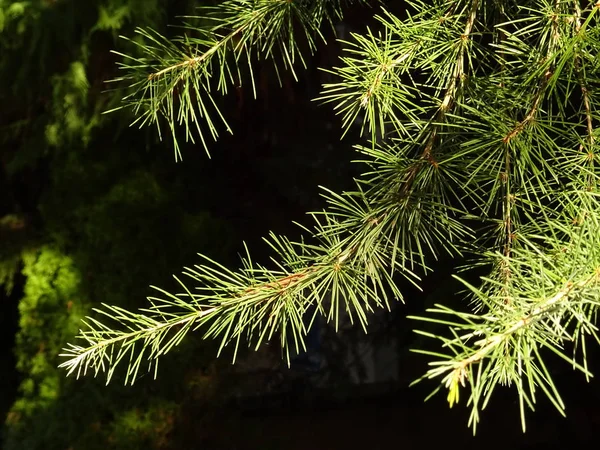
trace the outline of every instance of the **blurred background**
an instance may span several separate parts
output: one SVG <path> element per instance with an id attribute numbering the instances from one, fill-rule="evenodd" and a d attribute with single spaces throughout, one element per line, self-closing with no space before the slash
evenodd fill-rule
<path id="1" fill-rule="evenodd" d="M 199 261 L 198 252 L 234 268 L 246 241 L 256 260 L 269 257 L 262 239 L 270 230 L 293 237 L 300 235 L 293 221 L 308 223 L 304 213 L 323 208 L 318 185 L 337 191 L 352 188 L 361 168 L 351 147 L 360 141 L 358 131 L 340 140 L 340 123 L 329 107 L 312 102 L 329 75 L 317 69 L 334 65 L 341 50 L 331 31 L 298 83 L 288 73 L 280 84 L 267 64 L 258 71 L 258 101 L 245 86 L 220 101 L 233 131 L 210 145 L 211 159 L 200 145 L 183 146 L 183 162 L 175 163 L 171 143 L 159 141 L 155 130 L 130 127 L 131 112 L 102 113 L 117 106 L 122 95 L 105 81 L 119 76 L 117 56 L 110 51 L 135 52 L 119 35 L 133 36 L 135 27 L 150 27 L 169 36 L 179 30 L 166 27 L 202 3 L 195 0 L 0 0 L 0 417 L 2 421 L 1 448 L 59 450 L 130 449 L 342 449 L 433 448 L 443 445 L 466 448 L 557 448 L 567 445 L 597 444 L 596 430 L 600 427 L 600 389 L 563 365 L 555 365 L 567 405 L 568 419 L 562 419 L 549 404 L 540 403 L 537 413 L 530 415 L 527 435 L 521 434 L 516 397 L 499 391 L 475 439 L 466 425 L 468 413 L 463 404 L 449 411 L 443 394 L 424 404 L 423 399 L 436 385 L 407 386 L 425 372 L 427 360 L 408 351 L 428 345 L 411 332 L 413 325 L 405 315 L 419 313 L 436 302 L 452 302 L 455 288 L 444 260 L 426 283 L 423 293 L 405 285 L 406 304 L 372 316 L 369 334 L 343 323 L 339 334 L 322 321 L 310 335 L 308 352 L 296 358 L 288 369 L 274 344 L 243 355 L 235 366 L 227 353 L 217 360 L 215 345 L 192 333 L 179 348 L 163 359 L 157 381 L 144 376 L 131 388 L 116 379 L 107 387 L 102 377 L 68 378 L 58 368 L 60 350 L 76 336 L 82 318 L 102 302 L 133 309 L 145 306 L 152 285 L 177 290 L 171 275 Z M 343 37 L 366 28 L 375 10 L 354 8 L 336 29 Z M 598 351 L 589 358 L 598 368 Z M 401 11 L 402 1 L 389 5 Z"/>

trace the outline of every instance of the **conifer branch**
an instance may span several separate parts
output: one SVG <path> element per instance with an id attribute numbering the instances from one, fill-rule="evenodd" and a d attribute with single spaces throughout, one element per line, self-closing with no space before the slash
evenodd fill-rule
<path id="1" fill-rule="evenodd" d="M 410 13 L 403 20 L 385 12 L 377 18 L 380 33 L 353 34 L 339 65 L 330 71 L 338 80 L 323 87 L 320 101 L 332 104 L 342 118 L 343 134 L 356 124 L 371 133 L 370 145 L 356 147 L 368 169 L 358 181 L 356 190 L 339 194 L 325 190 L 326 210 L 313 214 L 314 227 L 304 228 L 308 241 L 294 242 L 272 234 L 266 241 L 275 252 L 268 269 L 245 256 L 239 270 L 228 269 L 210 260 L 184 272 L 196 288 L 192 291 L 182 282 L 182 292 L 150 299 L 152 307 L 134 314 L 107 305 L 100 313 L 115 321 L 115 328 L 88 318 L 88 328 L 79 334 L 86 344 L 65 349 L 62 367 L 72 374 L 106 371 L 109 379 L 121 361 L 127 361 L 126 381 L 133 382 L 143 361 L 156 370 L 156 361 L 180 342 L 187 332 L 202 327 L 205 338 L 220 340 L 220 351 L 232 344 L 235 358 L 242 342 L 253 349 L 278 336 L 286 357 L 304 348 L 304 337 L 317 313 L 336 324 L 341 310 L 365 328 L 373 308 L 389 308 L 389 300 L 402 299 L 396 275 L 416 284 L 442 250 L 460 259 L 467 252 L 476 258 L 456 261 L 469 269 L 489 268 L 489 276 L 467 282 L 473 311 L 465 313 L 441 305 L 418 320 L 444 325 L 452 335 L 426 330 L 420 333 L 438 340 L 449 354 L 421 351 L 437 358 L 424 378 L 438 378 L 447 390 L 450 406 L 458 402 L 459 386 L 469 386 L 470 423 L 474 428 L 496 385 L 512 385 L 517 392 L 524 427 L 525 408 L 533 409 L 538 389 L 562 412 L 564 407 L 541 352 L 543 348 L 571 362 L 561 345 L 566 339 L 582 345 L 584 362 L 572 364 L 587 375 L 585 336 L 596 338 L 600 272 L 600 199 L 594 189 L 600 175 L 596 164 L 598 95 L 591 87 L 600 78 L 600 66 L 594 58 L 600 50 L 598 4 L 544 0 L 522 4 L 458 0 L 431 3 L 409 0 Z M 138 122 L 156 124 L 162 114 L 174 134 L 176 125 L 189 135 L 191 126 L 205 126 L 216 137 L 215 117 L 225 123 L 214 94 L 240 82 L 246 69 L 252 82 L 252 61 L 268 59 L 278 68 L 293 70 L 294 61 L 304 61 L 295 37 L 298 32 L 312 52 L 322 24 L 335 19 L 344 2 L 307 1 L 228 0 L 213 10 L 214 27 L 188 28 L 199 35 L 171 42 L 151 32 L 141 32 L 151 45 L 140 45 L 145 54 L 126 67 L 133 92 L 126 100 L 138 115 Z"/>
<path id="2" fill-rule="evenodd" d="M 576 54 L 574 60 L 574 69 L 576 73 L 578 82 L 581 92 L 586 128 L 586 136 L 587 146 L 581 145 L 580 150 L 585 152 L 585 159 L 587 163 L 587 167 L 588 173 L 586 177 L 588 190 L 595 187 L 594 167 L 595 163 L 595 150 L 594 152 L 595 140 L 591 102 L 588 88 L 583 73 L 583 62 L 579 46 L 576 46 Z M 580 36 L 582 29 L 582 13 L 579 0 L 574 0 L 574 6 L 575 12 L 574 17 L 575 29 L 576 35 Z M 599 8 L 595 7 L 592 13 L 597 12 Z"/>
<path id="3" fill-rule="evenodd" d="M 331 22 L 334 15 L 342 16 L 342 1 L 327 2 L 325 7 L 318 2 L 277 0 L 228 0 L 216 7 L 200 7 L 201 16 L 184 17 L 188 20 L 207 20 L 213 24 L 208 26 L 185 25 L 186 34 L 170 41 L 151 30 L 136 29 L 136 33 L 143 38 L 142 43 L 128 39 L 138 50 L 131 55 L 115 52 L 125 60 L 119 67 L 128 74 L 111 81 L 127 83 L 129 93 L 123 97 L 123 105 L 108 112 L 130 107 L 136 117 L 132 124 L 156 126 L 161 140 L 163 127 L 165 123 L 172 138 L 176 160 L 181 158 L 178 129 L 183 128 L 185 142 L 199 138 L 208 155 L 207 134 L 214 140 L 218 139 L 220 125 L 232 132 L 220 108 L 220 101 L 214 94 L 215 89 L 222 95 L 226 94 L 230 86 L 240 86 L 244 79 L 249 79 L 255 98 L 256 94 L 253 65 L 260 61 L 272 60 L 279 75 L 279 64 L 295 76 L 294 67 L 298 60 L 305 66 L 304 56 L 299 43 L 302 34 L 310 52 L 314 52 L 316 39 L 323 39 L 320 29 L 325 22 Z"/>
<path id="4" fill-rule="evenodd" d="M 585 114 L 587 133 L 587 138 L 590 148 L 594 146 L 595 141 L 594 132 L 592 112 L 589 91 L 584 78 L 582 65 L 583 65 L 581 54 L 578 48 L 574 59 L 575 63 L 575 70 L 577 74 L 577 78 L 580 86 Z M 574 0 L 575 16 L 575 20 L 574 18 L 576 35 L 580 35 L 582 28 L 582 13 L 579 0 Z M 598 11 L 599 7 L 595 7 L 593 13 Z"/>
<path id="5" fill-rule="evenodd" d="M 536 304 L 527 315 L 522 318 L 515 321 L 503 331 L 489 336 L 484 339 L 474 342 L 474 345 L 479 348 L 468 356 L 460 359 L 452 363 L 452 370 L 457 371 L 460 379 L 469 366 L 480 361 L 491 353 L 494 349 L 512 338 L 525 327 L 529 326 L 533 323 L 542 320 L 559 307 L 560 302 L 568 301 L 571 296 L 575 295 L 581 290 L 585 288 L 593 282 L 597 282 L 600 277 L 600 268 L 591 275 L 585 279 L 575 283 L 569 282 L 554 295 L 546 299 L 536 303 Z M 496 319 L 491 317 L 487 319 L 493 323 Z M 449 378 L 456 379 L 456 373 Z M 477 334 L 487 334 L 484 331 Z"/>
<path id="6" fill-rule="evenodd" d="M 581 340 L 581 331 L 586 330 L 598 339 L 592 319 L 600 306 L 597 299 L 600 276 L 600 267 L 576 281 L 568 281 L 552 295 L 543 299 L 532 299 L 527 310 L 499 310 L 497 315 L 491 314 L 479 317 L 467 314 L 458 313 L 442 306 L 429 310 L 430 313 L 456 316 L 464 321 L 460 322 L 413 317 L 414 319 L 448 324 L 452 328 L 453 338 L 436 337 L 444 342 L 444 347 L 452 350 L 455 355 L 443 361 L 430 363 L 433 367 L 419 381 L 441 377 L 441 383 L 448 391 L 449 406 L 458 403 L 460 387 L 465 388 L 468 380 L 471 389 L 469 402 L 472 408 L 470 423 L 474 428 L 477 424 L 480 409 L 485 408 L 496 383 L 516 384 L 521 406 L 522 424 L 525 431 L 524 404 L 528 404 L 532 409 L 536 392 L 533 386 L 527 388 L 522 383 L 523 376 L 532 377 L 561 413 L 565 408 L 540 355 L 539 348 L 547 348 L 590 377 L 586 364 L 581 365 L 562 353 L 562 340 L 576 341 Z M 569 319 L 576 317 L 578 322 L 577 330 L 568 332 Z M 415 350 L 420 353 L 431 354 L 430 352 Z M 519 302 L 524 303 L 526 299 L 520 298 Z M 462 330 L 469 331 L 460 335 Z M 426 336 L 435 337 L 423 332 Z"/>

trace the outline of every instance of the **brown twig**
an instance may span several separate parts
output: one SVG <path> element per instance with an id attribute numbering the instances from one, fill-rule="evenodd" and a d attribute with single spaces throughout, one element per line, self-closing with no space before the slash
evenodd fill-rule
<path id="1" fill-rule="evenodd" d="M 594 166 L 594 159 L 593 147 L 595 143 L 594 130 L 591 103 L 590 101 L 589 92 L 582 74 L 582 61 L 579 52 L 576 52 L 574 64 L 579 84 L 581 89 L 586 125 L 587 143 L 589 147 L 587 156 L 587 160 L 590 166 Z M 575 12 L 575 30 L 578 35 L 582 32 L 581 14 L 581 9 L 578 0 L 574 0 Z M 588 177 L 588 188 L 592 188 L 595 178 L 591 173 Z"/>

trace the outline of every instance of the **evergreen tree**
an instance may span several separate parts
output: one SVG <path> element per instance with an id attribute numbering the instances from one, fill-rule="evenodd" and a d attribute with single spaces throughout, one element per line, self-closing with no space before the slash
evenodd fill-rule
<path id="1" fill-rule="evenodd" d="M 339 67 L 328 68 L 335 81 L 324 85 L 319 101 L 332 105 L 341 116 L 343 134 L 358 127 L 367 140 L 355 145 L 365 169 L 354 190 L 338 193 L 324 189 L 327 209 L 312 213 L 313 224 L 304 226 L 305 238 L 297 242 L 272 233 L 266 240 L 274 253 L 270 263 L 262 265 L 246 254 L 236 271 L 206 257 L 201 264 L 184 270 L 180 293 L 159 290 L 147 308 L 135 312 L 106 304 L 79 334 L 80 341 L 64 350 L 62 366 L 72 375 L 105 371 L 109 381 L 121 362 L 126 366 L 125 382 L 133 383 L 143 365 L 156 375 L 160 358 L 181 342 L 188 332 L 201 328 L 206 339 L 218 339 L 221 349 L 228 345 L 257 347 L 274 338 L 279 340 L 286 358 L 304 349 L 304 340 L 317 314 L 335 323 L 343 312 L 365 328 L 371 312 L 402 299 L 401 285 L 407 281 L 418 286 L 438 257 L 452 256 L 456 275 L 464 284 L 464 306 L 436 305 L 422 318 L 424 334 L 442 344 L 436 351 L 420 350 L 434 358 L 423 379 L 438 379 L 451 407 L 465 389 L 471 411 L 470 423 L 474 428 L 497 385 L 511 385 L 517 393 L 524 428 L 526 408 L 533 409 L 538 392 L 547 397 L 561 413 L 565 407 L 547 365 L 548 355 L 557 355 L 589 378 L 585 344 L 590 337 L 598 339 L 595 319 L 600 301 L 600 213 L 598 191 L 598 142 L 600 53 L 599 3 L 576 0 L 505 1 L 461 0 L 424 2 L 411 0 L 399 15 L 382 8 L 376 15 L 377 26 L 349 39 Z M 231 131 L 218 105 L 220 96 L 244 82 L 256 92 L 256 62 L 271 61 L 277 71 L 298 74 L 328 27 L 340 20 L 350 0 L 228 0 L 214 7 L 202 7 L 196 17 L 186 17 L 182 37 L 170 39 L 150 29 L 138 29 L 133 42 L 144 56 L 120 55 L 126 91 L 121 108 L 132 108 L 136 124 L 157 126 L 160 135 L 169 135 L 178 160 L 180 140 L 200 141 L 208 151 L 221 131 Z M 426 321 L 445 326 L 446 331 L 427 331 Z"/>
<path id="2" fill-rule="evenodd" d="M 167 32 L 166 19 L 174 13 L 169 8 L 193 11 L 196 1 L 102 0 L 89 2 L 0 0 L 0 256 L 0 285 L 13 293 L 7 298 L 0 289 L 0 325 L 2 336 L 0 355 L 0 447 L 4 449 L 130 448 L 188 447 L 189 432 L 180 424 L 192 397 L 198 405 L 215 391 L 198 381 L 207 378 L 202 371 L 213 359 L 212 343 L 188 341 L 179 354 L 184 360 L 170 359 L 178 368 L 177 383 L 146 385 L 142 382 L 125 392 L 117 383 L 107 388 L 98 380 L 65 379 L 58 355 L 67 338 L 77 333 L 79 321 L 110 295 L 111 302 L 133 309 L 142 306 L 148 293 L 147 279 L 167 284 L 172 272 L 195 253 L 189 247 L 225 256 L 236 231 L 186 186 L 198 175 L 188 160 L 187 172 L 169 164 L 171 154 L 163 152 L 153 132 L 146 137 L 128 127 L 129 114 L 101 114 L 121 101 L 117 93 L 106 93 L 105 80 L 114 76 L 117 69 L 109 50 L 118 45 L 118 33 L 133 34 L 133 22 Z M 167 223 L 161 219 L 166 213 L 171 218 Z M 169 436 L 177 428 L 177 438 Z"/>

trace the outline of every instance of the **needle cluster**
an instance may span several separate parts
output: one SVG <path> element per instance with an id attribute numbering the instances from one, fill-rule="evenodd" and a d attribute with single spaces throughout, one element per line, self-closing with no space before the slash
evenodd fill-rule
<path id="1" fill-rule="evenodd" d="M 598 157 L 600 134 L 600 3 L 580 0 L 493 1 L 483 0 L 410 0 L 401 18 L 385 11 L 377 17 L 378 28 L 350 37 L 338 67 L 328 68 L 337 81 L 324 86 L 319 101 L 332 105 L 342 118 L 343 133 L 360 121 L 370 136 L 370 145 L 355 147 L 368 167 L 353 191 L 338 193 L 324 190 L 328 208 L 312 215 L 313 222 L 299 243 L 272 234 L 267 240 L 274 253 L 269 268 L 252 261 L 249 251 L 236 271 L 209 260 L 185 271 L 180 293 L 150 298 L 150 308 L 133 313 L 111 306 L 99 311 L 111 324 L 90 318 L 79 336 L 81 343 L 65 349 L 63 366 L 71 373 L 107 371 L 109 380 L 119 362 L 127 365 L 127 381 L 133 382 L 142 364 L 155 370 L 159 359 L 192 330 L 202 328 L 205 337 L 226 344 L 257 346 L 277 337 L 286 355 L 303 349 L 305 337 L 317 313 L 336 323 L 342 311 L 364 327 L 371 311 L 402 299 L 399 279 L 417 284 L 441 252 L 453 256 L 467 294 L 461 311 L 440 304 L 417 320 L 424 325 L 421 333 L 441 342 L 424 377 L 439 380 L 439 389 L 447 390 L 450 407 L 466 395 L 473 428 L 498 384 L 515 387 L 525 428 L 525 410 L 534 408 L 537 394 L 544 394 L 562 413 L 565 407 L 545 361 L 551 353 L 591 377 L 586 362 L 586 339 L 598 340 L 596 318 L 600 300 L 600 209 Z M 214 8 L 201 8 L 202 26 L 186 25 L 184 37 L 170 41 L 149 30 L 138 30 L 143 58 L 123 57 L 122 67 L 130 90 L 122 107 L 133 107 L 137 123 L 168 127 L 176 144 L 180 132 L 187 139 L 217 137 L 219 125 L 229 130 L 214 98 L 247 76 L 252 84 L 252 61 L 271 60 L 278 69 L 295 71 L 315 49 L 324 26 L 341 19 L 347 1 L 229 0 Z M 427 321 L 445 325 L 447 332 L 440 334 L 427 331 Z M 487 276 L 473 277 L 483 269 Z"/>

